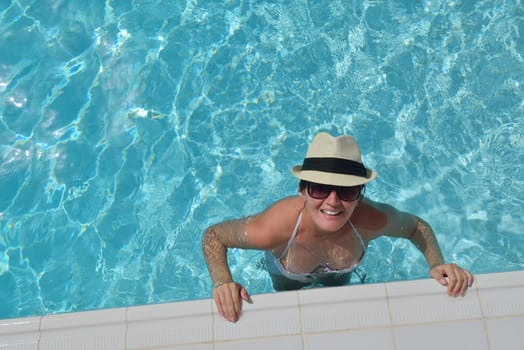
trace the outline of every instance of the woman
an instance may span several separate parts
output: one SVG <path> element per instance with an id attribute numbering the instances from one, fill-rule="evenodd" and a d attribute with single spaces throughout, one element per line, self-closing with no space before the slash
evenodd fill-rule
<path id="1" fill-rule="evenodd" d="M 332 286 L 347 284 L 351 274 L 363 260 L 369 241 L 383 235 L 407 238 L 424 254 L 432 277 L 446 287 L 450 296 L 464 295 L 473 282 L 473 277 L 470 272 L 454 264 L 445 263 L 434 234 L 428 223 L 414 215 L 400 211 L 389 205 L 375 202 L 363 197 L 364 185 L 375 178 L 377 174 L 373 170 L 366 168 L 362 162 L 360 150 L 355 140 L 350 136 L 333 137 L 326 133 L 319 133 L 313 139 L 302 165 L 293 167 L 293 175 L 300 179 L 299 195 L 280 200 L 261 213 L 244 219 L 228 221 L 214 225 L 206 230 L 203 237 L 203 250 L 207 265 L 214 284 L 213 296 L 219 313 L 229 321 L 235 322 L 240 318 L 242 300 L 251 301 L 244 287 L 233 281 L 227 262 L 227 248 L 237 248 L 265 250 L 268 261 L 268 269 L 276 290 L 297 289 L 314 283 Z"/>

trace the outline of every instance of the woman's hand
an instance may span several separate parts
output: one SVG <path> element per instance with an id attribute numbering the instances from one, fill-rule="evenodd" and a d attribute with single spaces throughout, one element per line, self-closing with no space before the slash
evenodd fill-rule
<path id="1" fill-rule="evenodd" d="M 430 276 L 443 286 L 447 286 L 449 296 L 457 297 L 458 296 L 464 296 L 468 288 L 472 286 L 474 278 L 472 274 L 467 270 L 463 269 L 455 264 L 451 263 L 452 264 L 441 264 L 434 267 L 430 271 Z"/>
<path id="2" fill-rule="evenodd" d="M 213 295 L 219 314 L 227 320 L 231 322 L 237 322 L 241 316 L 242 310 L 242 300 L 252 304 L 251 299 L 246 289 L 238 283 L 232 282 L 226 282 L 214 288 Z"/>

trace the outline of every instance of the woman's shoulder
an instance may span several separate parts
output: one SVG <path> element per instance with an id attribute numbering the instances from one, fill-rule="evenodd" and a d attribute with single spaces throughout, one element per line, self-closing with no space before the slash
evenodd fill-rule
<path id="1" fill-rule="evenodd" d="M 413 228 L 417 221 L 415 216 L 411 214 L 397 210 L 396 208 L 388 204 L 374 201 L 364 197 L 361 202 L 353 214 L 351 218 L 353 222 L 358 228 L 367 232 L 367 236 L 370 240 L 382 235 L 394 236 L 405 235 L 405 232 L 412 232 Z"/>
<path id="2" fill-rule="evenodd" d="M 300 213 L 304 207 L 305 204 L 303 198 L 299 196 L 290 196 L 279 200 L 271 205 L 269 209 L 283 210 L 293 212 Z"/>
<path id="3" fill-rule="evenodd" d="M 246 228 L 253 242 L 256 242 L 257 246 L 263 247 L 266 249 L 274 249 L 287 242 L 292 232 L 299 214 L 303 207 L 303 202 L 299 196 L 287 197 L 276 202 L 271 205 L 264 211 L 247 219 Z"/>
<path id="4" fill-rule="evenodd" d="M 367 240 L 373 240 L 379 233 L 387 224 L 387 216 L 382 207 L 381 203 L 376 202 L 364 197 L 356 208 L 351 217 L 352 222 L 359 230 Z"/>
<path id="5" fill-rule="evenodd" d="M 304 203 L 302 199 L 298 196 L 293 196 L 284 198 L 274 203 L 270 206 L 263 212 L 259 216 L 267 222 L 284 229 L 291 225 L 294 225 L 295 221 L 297 220 L 298 216 L 304 207 Z"/>

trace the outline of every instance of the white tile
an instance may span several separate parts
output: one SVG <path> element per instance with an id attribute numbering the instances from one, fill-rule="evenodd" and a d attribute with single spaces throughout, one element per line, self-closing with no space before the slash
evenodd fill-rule
<path id="1" fill-rule="evenodd" d="M 19 350 L 36 350 L 38 346 L 40 317 L 32 317 L 28 318 L 6 319 L 0 321 L 0 349 Z"/>
<path id="2" fill-rule="evenodd" d="M 215 340 L 219 341 L 248 338 L 293 335 L 300 334 L 300 325 L 298 307 L 297 291 L 291 292 L 281 292 L 269 294 L 252 295 L 253 304 L 244 303 L 243 308 L 244 312 L 239 321 L 235 323 L 231 323 L 225 320 L 214 309 Z"/>
<path id="3" fill-rule="evenodd" d="M 481 275 L 477 276 L 477 281 L 479 292 L 479 297 L 481 302 L 483 315 L 487 317 L 502 316 L 515 316 L 524 315 L 524 285 L 524 271 L 519 271 L 515 272 L 511 272 L 492 274 Z"/>
<path id="4" fill-rule="evenodd" d="M 156 347 L 187 344 L 212 342 L 212 331 L 211 300 L 199 300 L 133 307 L 128 308 L 127 315 L 128 324 L 127 341 L 128 349 L 138 349 L 146 347 Z"/>
<path id="5" fill-rule="evenodd" d="M 491 350 L 520 350 L 524 349 L 524 317 L 515 317 L 513 318 L 492 319 L 486 321 L 489 338 L 491 346 Z"/>
<path id="6" fill-rule="evenodd" d="M 179 345 L 175 345 L 164 347 L 155 347 L 154 350 L 214 350 L 213 345 L 212 343 L 203 343 L 201 344 Z M 144 348 L 139 350 L 151 350 L 150 346 Z"/>
<path id="7" fill-rule="evenodd" d="M 286 337 L 276 337 L 261 339 L 249 339 L 232 342 L 218 343 L 215 344 L 215 350 L 243 350 L 247 349 L 252 350 L 289 350 L 302 349 L 302 341 L 300 336 L 288 336 Z"/>
<path id="8" fill-rule="evenodd" d="M 361 349 L 369 349 L 394 350 L 392 331 L 390 328 L 383 328 L 381 329 L 376 329 L 352 331 L 332 333 L 326 333 L 304 336 L 304 350 L 323 350 L 327 349 L 332 350 Z"/>
<path id="9" fill-rule="evenodd" d="M 427 280 L 422 280 L 398 282 L 394 282 L 386 284 L 389 305 L 393 324 L 413 324 L 442 321 L 461 320 L 476 318 L 481 318 L 481 312 L 480 305 L 474 288 L 467 292 L 465 297 L 460 297 L 454 298 L 447 295 L 447 290 L 433 280 L 429 279 Z"/>
<path id="10" fill-rule="evenodd" d="M 299 291 L 299 297 L 303 329 L 304 333 L 309 333 L 339 330 L 350 330 L 359 328 L 378 327 L 390 326 L 390 322 L 387 305 L 385 288 L 383 284 L 369 284 L 363 285 L 312 289 Z"/>
<path id="11" fill-rule="evenodd" d="M 524 304 L 524 271 L 476 276 L 476 290 L 471 290 L 465 298 L 449 298 L 444 289 L 432 280 L 426 280 L 325 288 L 253 296 L 254 304 L 245 304 L 243 317 L 235 325 L 223 320 L 217 313 L 212 300 L 205 300 L 46 316 L 42 318 L 32 318 L 0 320 L 0 349 L 19 350 L 51 349 L 56 350 L 81 348 L 92 349 L 123 349 L 127 343 L 129 349 L 189 350 L 274 349 L 344 349 L 350 346 L 362 349 L 396 349 L 400 350 L 421 349 L 478 349 L 503 350 L 524 349 Z"/>
<path id="12" fill-rule="evenodd" d="M 429 324 L 414 326 L 398 327 L 394 327 L 397 349 L 402 350 L 440 350 L 444 349 L 449 350 L 462 350 L 466 349 L 485 350 L 489 349 L 486 335 L 484 332 L 483 323 L 480 319 L 475 321 L 467 321 Z"/>
<path id="13" fill-rule="evenodd" d="M 102 349 L 122 349 L 125 345 L 125 309 L 106 309 L 108 310 L 91 311 L 43 316 L 41 323 L 41 338 L 39 350 L 51 349 L 54 350 L 84 348 L 104 350 Z"/>
<path id="14" fill-rule="evenodd" d="M 207 344 L 200 344 L 188 345 L 178 346 L 171 348 L 159 348 L 158 350 L 205 350 L 214 350 L 213 345 L 214 344 L 209 343 Z"/>
<path id="15" fill-rule="evenodd" d="M 479 288 L 479 289 L 490 288 L 495 288 L 503 286 L 510 287 L 522 287 L 524 284 L 524 270 L 522 271 L 517 271 L 497 273 L 476 275 L 475 277 L 475 281 Z"/>

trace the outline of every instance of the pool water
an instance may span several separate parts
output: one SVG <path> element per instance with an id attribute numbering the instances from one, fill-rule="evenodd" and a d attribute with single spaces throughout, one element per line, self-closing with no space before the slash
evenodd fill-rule
<path id="1" fill-rule="evenodd" d="M 301 162 L 311 137 L 319 131 L 354 135 L 360 143 L 366 165 L 378 171 L 378 178 L 367 187 L 367 196 L 421 216 L 433 225 L 446 258 L 480 274 L 524 269 L 524 131 L 524 7 L 520 1 L 234 1 L 80 1 L 6 0 L 0 3 L 0 316 L 5 318 L 203 298 L 211 296 L 211 284 L 200 248 L 202 232 L 209 224 L 258 212 L 277 199 L 296 193 L 298 184 L 289 168 Z M 367 283 L 427 278 L 427 268 L 421 254 L 406 241 L 382 238 L 372 242 L 362 267 Z M 229 255 L 233 275 L 253 293 L 273 292 L 260 252 L 232 250 Z"/>

